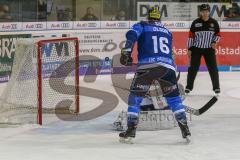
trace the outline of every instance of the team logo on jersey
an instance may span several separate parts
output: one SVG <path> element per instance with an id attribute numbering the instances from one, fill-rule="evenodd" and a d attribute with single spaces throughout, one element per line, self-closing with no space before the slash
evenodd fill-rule
<path id="1" fill-rule="evenodd" d="M 197 23 L 196 22 L 195 27 L 202 27 L 202 23 Z"/>
<path id="2" fill-rule="evenodd" d="M 214 27 L 214 24 L 212 23 L 211 22 L 210 27 Z"/>

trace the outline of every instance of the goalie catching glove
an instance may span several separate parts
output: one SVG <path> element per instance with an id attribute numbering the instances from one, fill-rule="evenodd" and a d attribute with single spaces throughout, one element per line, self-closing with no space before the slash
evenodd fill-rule
<path id="1" fill-rule="evenodd" d="M 133 61 L 132 57 L 131 56 L 131 49 L 129 48 L 124 48 L 120 50 L 122 51 L 121 52 L 120 63 L 125 66 L 131 66 Z"/>

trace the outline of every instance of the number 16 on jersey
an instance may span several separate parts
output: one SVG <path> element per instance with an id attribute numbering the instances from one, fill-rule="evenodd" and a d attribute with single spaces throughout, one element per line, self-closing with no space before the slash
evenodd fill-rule
<path id="1" fill-rule="evenodd" d="M 158 36 L 152 36 L 154 51 L 154 53 L 161 53 L 169 54 L 170 52 L 169 46 L 168 45 L 169 43 L 168 38 L 164 37 L 159 37 L 158 39 Z M 159 51 L 160 48 L 160 52 Z"/>

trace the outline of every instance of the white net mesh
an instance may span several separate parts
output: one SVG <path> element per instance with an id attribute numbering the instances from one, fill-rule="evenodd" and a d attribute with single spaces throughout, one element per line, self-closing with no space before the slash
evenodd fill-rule
<path id="1" fill-rule="evenodd" d="M 16 51 L 12 68 L 11 78 L 1 96 L 0 103 L 0 123 L 16 124 L 37 123 L 38 111 L 38 90 L 41 89 L 42 93 L 42 112 L 46 114 L 51 114 L 55 113 L 56 105 L 63 100 L 67 99 L 72 101 L 71 109 L 76 110 L 75 99 L 75 72 L 76 42 L 75 40 L 57 41 L 47 42 L 43 44 L 41 49 L 42 59 L 42 87 L 38 87 L 38 61 L 37 57 L 38 47 L 38 41 L 31 39 L 24 39 L 18 41 L 16 45 Z M 68 106 L 62 106 L 63 113 Z"/>

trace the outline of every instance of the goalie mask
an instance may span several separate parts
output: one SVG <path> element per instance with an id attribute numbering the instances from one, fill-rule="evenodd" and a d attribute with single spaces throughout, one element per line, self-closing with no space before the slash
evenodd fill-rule
<path id="1" fill-rule="evenodd" d="M 148 11 L 148 19 L 151 20 L 160 20 L 161 19 L 161 15 L 159 6 L 153 6 L 155 7 L 151 7 Z"/>

